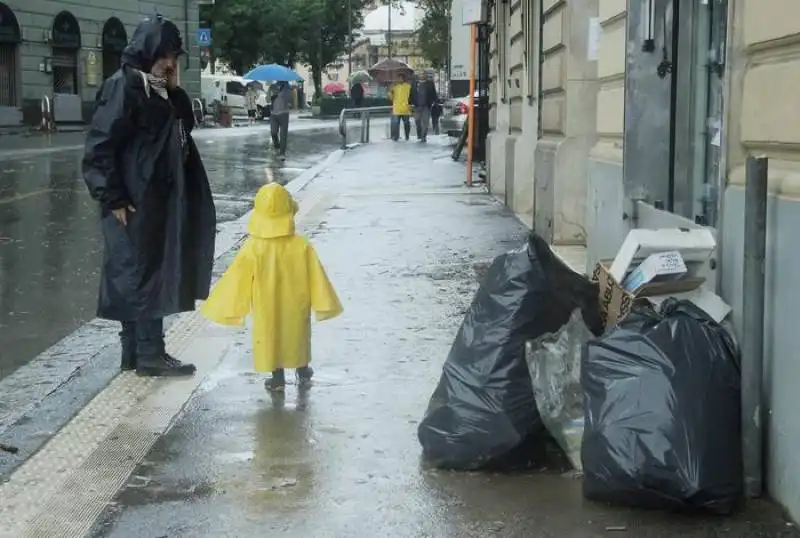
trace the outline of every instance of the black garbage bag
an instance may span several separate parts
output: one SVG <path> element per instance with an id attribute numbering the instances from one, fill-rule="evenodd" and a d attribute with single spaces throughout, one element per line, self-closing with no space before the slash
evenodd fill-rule
<path id="1" fill-rule="evenodd" d="M 527 248 L 500 256 L 494 260 L 467 313 L 446 361 L 441 378 L 418 430 L 418 436 L 426 459 L 433 465 L 441 468 L 465 470 L 489 469 L 504 470 L 537 465 L 537 456 L 543 456 L 548 437 L 536 408 L 531 379 L 525 357 L 525 342 L 556 331 L 569 320 L 572 312 L 579 308 L 595 334 L 602 332 L 597 285 L 571 270 L 554 255 L 545 241 L 531 234 Z"/>
<path id="2" fill-rule="evenodd" d="M 727 513 L 735 509 L 743 495 L 741 436 L 739 351 L 729 333 L 692 303 L 670 299 L 664 303 L 660 315 L 651 309 L 637 309 L 608 334 L 587 344 L 582 361 L 581 379 L 585 400 L 585 424 L 582 451 L 585 497 L 593 500 L 646 508 Z"/>

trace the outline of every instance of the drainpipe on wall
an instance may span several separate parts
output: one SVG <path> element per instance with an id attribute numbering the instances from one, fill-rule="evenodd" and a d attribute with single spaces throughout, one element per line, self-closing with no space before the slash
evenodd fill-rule
<path id="1" fill-rule="evenodd" d="M 387 31 L 388 53 L 388 59 L 392 59 L 392 12 L 392 2 L 390 1 L 387 6 L 388 6 L 388 27 Z"/>
<path id="2" fill-rule="evenodd" d="M 544 8 L 544 1 L 538 1 L 539 8 L 537 24 L 538 38 L 538 49 L 536 54 L 539 62 L 538 66 L 536 99 L 537 101 L 537 138 L 542 138 L 543 134 L 542 110 L 543 84 L 542 86 L 543 69 L 545 57 L 543 52 L 544 18 L 545 11 Z"/>
<path id="3" fill-rule="evenodd" d="M 189 0 L 184 0 L 184 21 L 185 29 L 184 33 L 186 41 L 186 60 L 185 71 L 189 71 L 191 64 L 191 48 L 189 21 Z"/>
<path id="4" fill-rule="evenodd" d="M 768 158 L 750 156 L 747 160 L 746 175 L 743 290 L 742 359 L 741 373 L 742 387 L 742 446 L 743 450 L 745 493 L 748 498 L 761 497 L 763 490 L 763 450 L 764 410 L 762 399 L 763 360 L 764 348 L 765 264 L 767 221 L 768 177 Z"/>

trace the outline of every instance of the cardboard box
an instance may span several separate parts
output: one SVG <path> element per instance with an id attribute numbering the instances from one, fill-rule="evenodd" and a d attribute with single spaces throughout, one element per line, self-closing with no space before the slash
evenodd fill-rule
<path id="1" fill-rule="evenodd" d="M 652 254 L 673 251 L 678 251 L 685 262 L 705 262 L 710 258 L 716 247 L 716 242 L 711 231 L 707 229 L 681 229 L 676 228 L 655 230 L 643 229 L 635 229 L 630 231 L 618 252 L 614 261 L 609 267 L 609 271 L 616 281 L 623 282 L 634 260 L 643 260 Z"/>
<path id="2" fill-rule="evenodd" d="M 642 286 L 634 293 L 627 292 L 612 275 L 610 271 L 611 262 L 601 261 L 596 265 L 591 279 L 599 284 L 599 297 L 603 320 L 606 327 L 611 327 L 624 318 L 630 311 L 636 300 L 659 296 L 669 296 L 696 290 L 704 284 L 705 278 L 690 277 L 672 281 L 647 283 Z"/>
<path id="3" fill-rule="evenodd" d="M 643 286 L 649 283 L 657 281 L 674 280 L 679 278 L 687 273 L 687 267 L 679 251 L 669 251 L 650 255 L 629 274 L 622 283 L 624 288 L 629 292 L 635 293 Z"/>

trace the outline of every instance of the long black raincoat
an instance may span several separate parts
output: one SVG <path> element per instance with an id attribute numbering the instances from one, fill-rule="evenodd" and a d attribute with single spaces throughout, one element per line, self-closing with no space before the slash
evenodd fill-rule
<path id="1" fill-rule="evenodd" d="M 123 66 L 104 83 L 98 95 L 97 107 L 87 137 L 83 167 L 85 180 L 93 198 L 100 202 L 105 251 L 99 297 L 98 315 L 103 318 L 122 321 L 153 319 L 195 309 L 195 300 L 207 298 L 210 287 L 215 241 L 216 215 L 206 172 L 190 133 L 194 124 L 189 97 L 181 88 L 171 90 L 168 101 L 147 88 L 141 72 L 148 71 L 168 40 L 181 42 L 174 23 L 155 17 L 140 24 L 123 55 Z M 129 213 L 127 228 L 116 219 L 111 210 L 133 205 L 135 212 Z"/>

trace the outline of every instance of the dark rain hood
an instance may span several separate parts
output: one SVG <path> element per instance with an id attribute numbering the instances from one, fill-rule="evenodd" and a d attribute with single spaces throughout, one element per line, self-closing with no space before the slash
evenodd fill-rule
<path id="1" fill-rule="evenodd" d="M 105 242 L 105 253 L 100 288 L 98 315 L 103 318 L 122 321 L 163 318 L 168 315 L 195 309 L 195 300 L 207 298 L 209 292 L 214 252 L 216 217 L 207 175 L 191 133 L 193 120 L 190 97 L 180 88 L 169 89 L 168 99 L 146 91 L 140 71 L 149 71 L 156 57 L 181 50 L 180 34 L 174 24 L 162 18 L 151 18 L 140 25 L 124 53 L 125 65 L 103 83 L 86 140 L 86 150 L 83 163 L 84 178 L 92 196 L 102 207 L 101 225 Z M 112 210 L 135 207 L 124 226 L 115 217 Z"/>
<path id="2" fill-rule="evenodd" d="M 124 50 L 122 56 L 122 63 L 143 71 L 149 72 L 156 60 L 169 54 L 180 55 L 185 54 L 179 29 L 173 22 L 159 15 L 146 18 L 137 28 L 131 40 Z"/>

